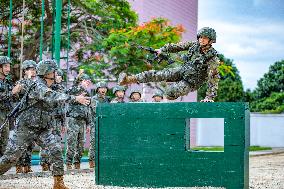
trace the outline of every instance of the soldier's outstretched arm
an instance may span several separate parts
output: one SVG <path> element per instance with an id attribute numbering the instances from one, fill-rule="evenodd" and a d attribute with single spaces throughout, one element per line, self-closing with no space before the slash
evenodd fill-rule
<path id="1" fill-rule="evenodd" d="M 176 52 L 188 50 L 193 44 L 194 46 L 194 42 L 180 42 L 178 43 L 169 43 L 160 48 L 160 51 L 163 52 L 175 53 Z"/>
<path id="2" fill-rule="evenodd" d="M 213 59 L 209 61 L 208 78 L 208 88 L 207 90 L 205 99 L 202 101 L 208 102 L 212 102 L 217 95 L 218 88 L 218 84 L 220 79 L 220 76 L 218 71 L 218 67 L 220 63 L 220 59 L 219 61 L 218 57 L 214 57 Z"/>

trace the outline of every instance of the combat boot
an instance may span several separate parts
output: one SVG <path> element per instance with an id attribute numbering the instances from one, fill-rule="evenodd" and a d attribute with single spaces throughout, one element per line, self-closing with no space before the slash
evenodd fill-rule
<path id="1" fill-rule="evenodd" d="M 42 171 L 50 171 L 50 168 L 48 164 L 44 163 L 40 166 L 42 166 Z"/>
<path id="2" fill-rule="evenodd" d="M 29 173 L 30 167 L 28 166 L 24 166 L 23 169 L 23 173 Z"/>
<path id="3" fill-rule="evenodd" d="M 54 184 L 53 189 L 70 189 L 66 186 L 65 186 L 63 179 L 63 176 L 54 176 Z"/>
<path id="4" fill-rule="evenodd" d="M 71 170 L 72 168 L 72 164 L 70 163 L 68 163 L 66 164 L 67 170 Z"/>
<path id="5" fill-rule="evenodd" d="M 75 163 L 74 165 L 75 169 L 80 169 L 80 163 Z"/>
<path id="6" fill-rule="evenodd" d="M 95 162 L 93 161 L 89 161 L 89 165 L 90 169 L 93 169 L 95 166 Z"/>
<path id="7" fill-rule="evenodd" d="M 33 172 L 33 171 L 30 165 L 28 167 L 28 172 Z"/>
<path id="8" fill-rule="evenodd" d="M 119 76 L 118 81 L 118 85 L 125 85 L 135 83 L 137 83 L 137 78 L 134 76 L 127 76 L 126 73 L 120 73 Z"/>
<path id="9" fill-rule="evenodd" d="M 16 166 L 16 172 L 17 174 L 22 173 L 23 173 L 23 167 L 21 166 Z"/>

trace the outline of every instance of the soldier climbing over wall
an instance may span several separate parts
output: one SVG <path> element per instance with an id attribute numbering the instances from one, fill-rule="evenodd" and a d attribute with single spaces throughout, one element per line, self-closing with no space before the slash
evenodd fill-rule
<path id="1" fill-rule="evenodd" d="M 204 82 L 208 82 L 208 88 L 205 99 L 202 100 L 202 102 L 212 102 L 217 95 L 217 93 L 219 78 L 218 68 L 219 64 L 219 60 L 217 56 L 217 51 L 211 45 L 216 42 L 216 33 L 214 29 L 208 27 L 204 27 L 198 31 L 197 36 L 198 41 L 190 42 L 182 42 L 175 44 L 167 44 L 161 48 L 155 50 L 158 55 L 165 52 L 169 53 L 173 53 L 188 50 L 185 63 L 182 66 L 173 68 L 166 68 L 162 70 L 158 71 L 154 70 L 147 71 L 134 75 L 127 76 L 125 73 L 121 73 L 118 80 L 118 85 L 125 85 L 135 83 L 162 82 L 160 81 L 174 82 L 167 87 L 165 93 L 165 97 L 170 100 L 174 100 L 181 96 L 186 95 L 190 92 L 194 91 L 200 88 Z"/>

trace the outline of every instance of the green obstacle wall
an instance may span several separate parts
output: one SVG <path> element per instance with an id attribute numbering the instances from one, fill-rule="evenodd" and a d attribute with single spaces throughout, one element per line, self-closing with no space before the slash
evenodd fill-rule
<path id="1" fill-rule="evenodd" d="M 101 104 L 97 107 L 96 142 L 96 183 L 100 185 L 130 186 L 149 187 L 188 187 L 201 186 L 224 187 L 228 189 L 236 189 L 249 188 L 249 154 L 248 150 L 249 144 L 249 112 L 247 103 L 128 103 L 126 104 Z M 191 151 L 188 146 L 190 133 L 189 127 L 186 123 L 189 118 L 224 118 L 224 152 L 199 152 Z"/>

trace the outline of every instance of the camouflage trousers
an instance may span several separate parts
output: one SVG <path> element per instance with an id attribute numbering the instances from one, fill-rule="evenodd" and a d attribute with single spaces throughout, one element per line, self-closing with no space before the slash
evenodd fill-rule
<path id="1" fill-rule="evenodd" d="M 27 125 L 23 125 L 16 128 L 15 130 L 11 131 L 10 137 L 8 143 L 6 150 L 4 154 L 0 159 L 0 176 L 6 172 L 13 166 L 14 166 L 21 155 L 27 150 L 28 146 L 32 144 L 35 141 L 40 147 L 44 147 L 49 149 L 50 154 L 50 158 L 53 165 L 53 170 L 52 172 L 53 176 L 59 176 L 64 174 L 64 170 L 62 154 L 61 147 L 57 140 L 55 136 L 49 128 L 31 127 L 25 126 Z"/>
<path id="2" fill-rule="evenodd" d="M 27 150 L 22 155 L 19 159 L 16 165 L 19 166 L 31 166 L 32 153 L 33 147 L 35 145 L 31 144 L 27 147 Z"/>
<path id="3" fill-rule="evenodd" d="M 67 133 L 67 146 L 66 163 L 70 164 L 75 163 L 80 163 L 84 150 L 84 134 L 86 123 L 87 122 L 83 119 L 80 119 L 72 117 L 69 117 Z"/>
<path id="4" fill-rule="evenodd" d="M 3 156 L 5 150 L 8 142 L 9 134 L 9 125 L 8 123 L 6 124 L 5 125 L 0 132 L 0 157 Z M 9 112 L 4 110 L 0 110 L 0 127 L 4 122 L 6 117 Z"/>
<path id="5" fill-rule="evenodd" d="M 89 154 L 89 161 L 95 161 L 95 124 L 96 126 L 95 121 L 93 121 L 90 126 L 90 141 L 89 152 L 88 156 Z"/>
<path id="6" fill-rule="evenodd" d="M 196 76 L 192 77 L 192 80 L 189 75 L 189 78 L 185 80 L 183 72 L 185 71 L 183 66 L 179 66 L 181 67 L 171 68 L 166 68 L 162 70 L 158 71 L 154 70 L 146 71 L 136 75 L 134 76 L 136 77 L 138 82 L 142 83 L 155 82 L 159 82 L 163 81 L 170 82 L 174 82 L 167 87 L 165 92 L 165 96 L 169 99 L 176 99 L 181 96 L 187 95 L 190 92 L 195 91 L 199 87 L 196 82 Z"/>
<path id="7" fill-rule="evenodd" d="M 55 118 L 52 122 L 53 126 L 51 127 L 53 127 L 52 132 L 56 138 L 58 143 L 61 145 L 61 128 L 63 125 L 63 120 L 58 118 L 59 119 Z M 50 153 L 48 149 L 47 148 L 43 148 L 43 150 L 42 148 L 40 152 L 41 160 L 41 165 L 46 164 L 51 165 L 50 157 Z"/>

